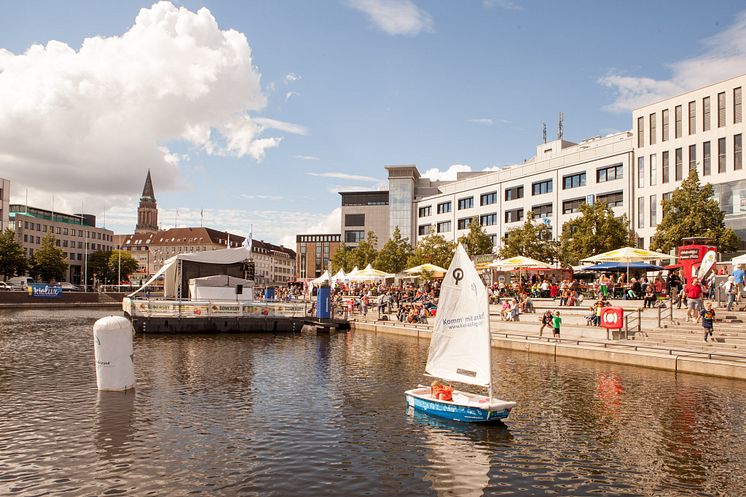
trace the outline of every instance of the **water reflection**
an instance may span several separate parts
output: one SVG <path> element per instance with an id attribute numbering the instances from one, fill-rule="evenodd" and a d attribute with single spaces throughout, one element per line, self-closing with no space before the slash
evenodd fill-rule
<path id="1" fill-rule="evenodd" d="M 136 394 L 132 389 L 124 392 L 106 391 L 97 391 L 96 411 L 95 443 L 100 461 L 107 462 L 113 462 L 120 459 L 124 456 L 128 455 L 130 446 L 132 442 L 135 429 L 135 402 Z"/>
<path id="2" fill-rule="evenodd" d="M 424 479 L 430 481 L 433 489 L 440 496 L 457 495 L 467 497 L 481 497 L 488 485 L 492 457 L 501 457 L 500 452 L 508 450 L 512 437 L 507 426 L 500 422 L 487 424 L 473 424 L 452 422 L 428 415 L 410 408 L 406 410 L 411 420 L 423 431 L 425 438 L 426 455 L 429 463 L 424 475 Z"/>

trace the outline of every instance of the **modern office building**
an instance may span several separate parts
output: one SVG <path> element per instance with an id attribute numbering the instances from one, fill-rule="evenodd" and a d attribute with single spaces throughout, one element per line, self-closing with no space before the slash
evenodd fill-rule
<path id="1" fill-rule="evenodd" d="M 662 214 L 660 204 L 686 177 L 690 168 L 696 168 L 703 183 L 711 183 L 726 217 L 726 225 L 734 229 L 742 240 L 746 239 L 746 173 L 743 168 L 742 134 L 742 92 L 746 79 L 744 75 L 636 109 L 632 114 L 632 130 L 573 143 L 560 139 L 538 145 L 534 156 L 520 164 L 491 171 L 459 173 L 455 181 L 433 181 L 421 177 L 416 166 L 388 166 L 389 191 L 342 193 L 342 232 L 345 243 L 357 240 L 370 229 L 378 234 L 380 248 L 396 225 L 413 243 L 432 231 L 454 241 L 466 233 L 475 216 L 498 248 L 502 237 L 510 228 L 519 227 L 530 209 L 537 220 L 550 225 L 555 238 L 560 237 L 563 224 L 578 215 L 581 204 L 606 201 L 618 216 L 626 214 L 632 228 L 638 233 L 638 245 L 647 249 Z M 388 226 L 380 221 L 388 216 Z"/>
<path id="2" fill-rule="evenodd" d="M 312 279 L 321 276 L 325 270 L 330 270 L 330 262 L 340 245 L 341 241 L 341 234 L 300 234 L 296 236 L 296 269 L 295 273 L 297 277 L 303 279 L 310 278 Z"/>
<path id="3" fill-rule="evenodd" d="M 35 251 L 40 248 L 43 238 L 50 233 L 54 234 L 56 246 L 62 250 L 68 263 L 68 270 L 63 280 L 76 284 L 82 284 L 86 273 L 87 263 L 87 256 L 97 251 L 112 251 L 113 239 L 113 232 L 105 228 L 96 227 L 96 216 L 88 214 L 66 214 L 23 205 L 11 204 L 9 208 L 9 225 L 11 229 L 15 230 L 17 242 L 21 243 L 28 257 L 32 257 Z"/>
<path id="4" fill-rule="evenodd" d="M 746 239 L 746 172 L 743 167 L 742 137 L 744 130 L 742 111 L 742 88 L 746 86 L 746 74 L 651 104 L 632 111 L 635 163 L 634 186 L 634 227 L 639 237 L 638 245 L 648 248 L 662 214 L 661 201 L 669 197 L 694 168 L 698 172 L 701 183 L 711 183 L 725 216 L 726 225 L 734 229 L 742 240 Z"/>
<path id="5" fill-rule="evenodd" d="M 10 185 L 10 181 L 5 179 L 0 178 L 0 231 L 4 230 L 9 227 L 9 215 Z"/>

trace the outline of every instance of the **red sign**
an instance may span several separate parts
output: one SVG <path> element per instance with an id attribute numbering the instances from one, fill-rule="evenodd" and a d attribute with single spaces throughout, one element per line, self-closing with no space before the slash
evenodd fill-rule
<path id="1" fill-rule="evenodd" d="M 606 307 L 601 309 L 601 326 L 608 329 L 620 329 L 623 327 L 624 319 L 624 309 L 617 307 Z"/>

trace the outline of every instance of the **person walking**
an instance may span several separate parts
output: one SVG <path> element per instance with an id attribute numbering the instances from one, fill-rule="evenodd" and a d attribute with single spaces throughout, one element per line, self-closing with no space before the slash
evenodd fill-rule
<path id="1" fill-rule="evenodd" d="M 721 285 L 726 294 L 727 298 L 727 305 L 726 309 L 729 311 L 732 311 L 735 301 L 736 293 L 736 286 L 734 276 L 729 276 L 726 282 Z"/>
<path id="2" fill-rule="evenodd" d="M 559 310 L 558 310 L 556 311 L 555 311 L 552 323 L 553 329 L 553 337 L 557 339 L 560 339 L 560 331 L 562 319 L 561 319 Z"/>
<path id="3" fill-rule="evenodd" d="M 543 337 L 543 331 L 545 327 L 549 328 L 553 328 L 553 315 L 551 310 L 547 310 L 543 315 L 540 320 L 541 324 L 539 337 Z"/>
<path id="4" fill-rule="evenodd" d="M 685 287 L 684 292 L 687 299 L 687 321 L 697 320 L 698 323 L 700 319 L 700 312 L 702 308 L 702 295 L 703 291 L 701 286 L 697 277 L 693 277 Z"/>
<path id="5" fill-rule="evenodd" d="M 712 302 L 707 302 L 706 308 L 700 311 L 700 315 L 702 320 L 702 325 L 704 329 L 704 341 L 707 342 L 708 340 L 708 334 L 711 339 L 713 336 L 715 313 Z"/>
<path id="6" fill-rule="evenodd" d="M 744 281 L 746 274 L 743 269 L 743 265 L 736 265 L 736 267 L 732 274 L 736 287 L 736 295 L 735 299 L 737 303 L 741 301 L 743 286 L 744 288 Z"/>

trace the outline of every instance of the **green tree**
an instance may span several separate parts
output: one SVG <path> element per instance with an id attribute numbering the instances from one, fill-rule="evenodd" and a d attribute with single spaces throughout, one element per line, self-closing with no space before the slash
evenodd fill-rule
<path id="1" fill-rule="evenodd" d="M 89 255 L 88 266 L 88 274 L 94 277 L 99 281 L 105 284 L 113 281 L 116 277 L 116 272 L 112 273 L 110 262 L 112 252 L 99 250 Z"/>
<path id="2" fill-rule="evenodd" d="M 5 279 L 18 275 L 23 275 L 29 266 L 28 261 L 25 256 L 24 250 L 21 244 L 15 239 L 15 232 L 9 229 L 0 232 L 0 271 Z"/>
<path id="3" fill-rule="evenodd" d="M 398 273 L 407 268 L 406 264 L 409 257 L 412 253 L 412 248 L 408 238 L 402 238 L 400 230 L 398 226 L 395 228 L 391 238 L 387 241 L 379 252 L 374 265 L 376 269 L 390 273 Z"/>
<path id="4" fill-rule="evenodd" d="M 503 237 L 499 257 L 504 259 L 510 257 L 521 256 L 533 258 L 543 262 L 552 263 L 557 259 L 557 244 L 552 238 L 552 230 L 550 226 L 542 222 L 534 223 L 534 212 L 529 210 L 526 215 L 523 226 L 509 229 Z"/>
<path id="5" fill-rule="evenodd" d="M 55 238 L 52 233 L 48 233 L 42 240 L 41 247 L 34 252 L 31 262 L 31 274 L 35 277 L 40 277 L 43 281 L 62 280 L 67 270 L 68 266 L 63 250 L 55 246 Z"/>
<path id="6" fill-rule="evenodd" d="M 468 233 L 460 237 L 458 240 L 463 246 L 468 255 L 472 256 L 492 253 L 494 247 L 491 239 L 479 222 L 479 218 L 475 215 L 471 220 Z"/>
<path id="7" fill-rule="evenodd" d="M 341 268 L 346 272 L 352 271 L 352 266 L 349 265 L 350 257 L 352 249 L 347 246 L 343 241 L 337 250 L 331 258 L 332 272 L 337 273 Z"/>
<path id="8" fill-rule="evenodd" d="M 626 246 L 630 244 L 630 238 L 635 236 L 634 232 L 630 230 L 627 216 L 616 217 L 606 202 L 597 202 L 592 205 L 584 204 L 580 206 L 581 216 L 564 223 L 560 237 L 559 256 L 560 263 L 565 267 L 579 264 L 581 260 L 594 255 Z"/>
<path id="9" fill-rule="evenodd" d="M 448 268 L 453 257 L 457 245 L 455 242 L 446 240 L 442 235 L 436 234 L 431 229 L 430 234 L 420 239 L 417 244 L 412 254 L 409 258 L 407 264 L 410 267 L 428 263 L 440 266 L 444 268 Z"/>
<path id="10" fill-rule="evenodd" d="M 115 281 L 121 272 L 121 281 L 128 280 L 129 275 L 137 271 L 138 267 L 138 264 L 129 251 L 123 250 L 113 250 L 109 258 L 109 268 L 110 274 L 114 277 Z M 121 256 L 121 262 L 120 259 L 120 254 Z"/>
<path id="11" fill-rule="evenodd" d="M 367 238 L 358 243 L 358 246 L 351 250 L 351 254 L 349 256 L 348 263 L 361 269 L 375 262 L 378 252 L 376 248 L 378 241 L 377 235 L 372 231 L 367 232 Z"/>
<path id="12" fill-rule="evenodd" d="M 697 236 L 705 237 L 713 240 L 720 252 L 728 252 L 735 251 L 739 246 L 739 239 L 732 229 L 725 227 L 724 221 L 725 213 L 721 210 L 718 202 L 714 197 L 714 191 L 711 184 L 700 185 L 697 171 L 693 169 L 679 187 L 673 191 L 670 200 L 663 200 L 662 207 L 663 218 L 656 228 L 656 232 L 651 241 L 651 249 L 663 252 L 668 252 L 680 245 L 683 238 Z"/>

